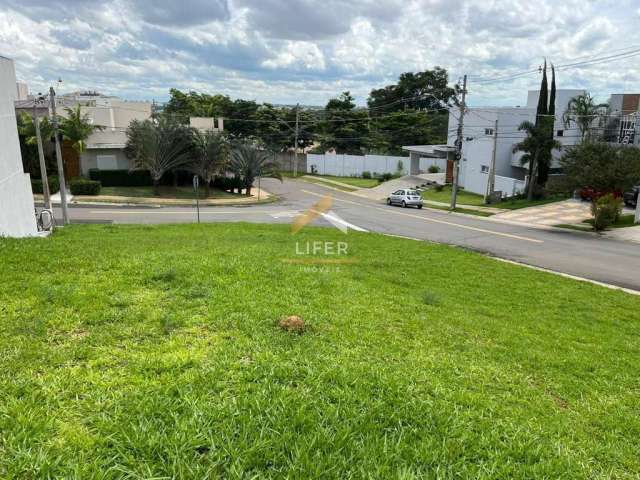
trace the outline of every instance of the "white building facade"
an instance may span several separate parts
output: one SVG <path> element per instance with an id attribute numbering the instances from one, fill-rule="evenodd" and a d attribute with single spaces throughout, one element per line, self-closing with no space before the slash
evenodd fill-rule
<path id="1" fill-rule="evenodd" d="M 13 61 L 0 56 L 0 236 L 19 237 L 33 236 L 37 234 L 37 228 L 35 218 L 33 197 L 29 175 L 24 173 L 22 163 L 14 104 L 17 96 L 15 71 Z"/>
<path id="2" fill-rule="evenodd" d="M 521 162 L 523 152 L 514 152 L 514 146 L 525 138 L 525 133 L 517 129 L 525 120 L 535 124 L 536 109 L 540 91 L 529 91 L 526 107 L 491 107 L 468 108 L 464 118 L 462 158 L 460 164 L 459 185 L 468 191 L 479 194 L 486 194 L 495 146 L 495 191 L 501 191 L 503 196 L 510 196 L 522 192 L 525 187 L 528 165 Z M 563 147 L 553 152 L 552 171 L 560 166 L 558 161 L 564 148 L 577 144 L 580 140 L 580 133 L 575 125 L 565 126 L 563 122 L 563 116 L 570 98 L 583 94 L 585 90 L 558 90 L 556 94 L 555 111 L 554 137 Z M 453 148 L 455 144 L 458 121 L 458 113 L 449 115 L 448 138 L 447 145 Z"/>

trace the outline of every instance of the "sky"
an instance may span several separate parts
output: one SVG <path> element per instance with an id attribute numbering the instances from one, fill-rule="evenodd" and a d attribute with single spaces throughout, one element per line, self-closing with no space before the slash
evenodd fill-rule
<path id="1" fill-rule="evenodd" d="M 95 90 L 122 98 L 167 101 L 169 88 L 226 94 L 232 97 L 282 104 L 322 105 L 343 91 L 350 90 L 359 104 L 365 104 L 369 90 L 393 83 L 401 72 L 422 70 L 440 66 L 447 69 L 452 83 L 469 74 L 469 105 L 525 105 L 527 90 L 538 88 L 540 77 L 536 72 L 516 79 L 486 83 L 480 81 L 538 68 L 545 58 L 559 65 L 616 54 L 640 45 L 640 0 L 600 1 L 431 0 L 0 0 L 0 55 L 15 59 L 18 79 L 27 83 L 34 94 L 62 78 L 61 93 L 78 90 Z M 604 102 L 610 93 L 640 92 L 640 55 L 631 58 L 558 71 L 558 88 L 583 88 Z"/>

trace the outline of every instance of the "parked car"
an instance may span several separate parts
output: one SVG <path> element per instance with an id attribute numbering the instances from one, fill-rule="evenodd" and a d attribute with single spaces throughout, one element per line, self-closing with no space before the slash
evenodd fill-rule
<path id="1" fill-rule="evenodd" d="M 640 185 L 635 185 L 630 191 L 624 192 L 623 197 L 624 202 L 627 206 L 636 208 L 640 191 Z"/>
<path id="2" fill-rule="evenodd" d="M 622 191 L 618 190 L 612 191 L 607 191 L 597 190 L 593 188 L 589 187 L 584 187 L 579 190 L 580 199 L 584 201 L 589 201 L 596 200 L 601 197 L 608 194 L 612 194 L 616 198 L 622 198 L 623 196 Z"/>
<path id="3" fill-rule="evenodd" d="M 387 199 L 387 205 L 400 205 L 403 207 L 415 206 L 420 209 L 423 207 L 423 203 L 421 195 L 419 191 L 412 189 L 403 189 L 393 192 Z"/>

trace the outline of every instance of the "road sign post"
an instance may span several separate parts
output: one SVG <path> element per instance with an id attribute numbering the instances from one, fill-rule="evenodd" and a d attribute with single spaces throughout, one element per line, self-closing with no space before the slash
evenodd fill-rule
<path id="1" fill-rule="evenodd" d="M 196 200 L 197 218 L 197 222 L 199 225 L 200 221 L 199 202 L 199 179 L 198 175 L 194 175 L 193 178 L 193 186 L 195 194 Z"/>

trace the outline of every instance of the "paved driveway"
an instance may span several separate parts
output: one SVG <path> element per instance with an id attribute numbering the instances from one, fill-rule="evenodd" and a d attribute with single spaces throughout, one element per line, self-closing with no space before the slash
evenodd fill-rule
<path id="1" fill-rule="evenodd" d="M 584 220 L 591 218 L 590 206 L 590 202 L 583 202 L 579 200 L 571 199 L 534 207 L 530 207 L 506 212 L 495 215 L 493 218 L 506 220 L 528 224 L 548 225 L 547 226 L 562 224 L 576 224 L 580 223 Z"/>

